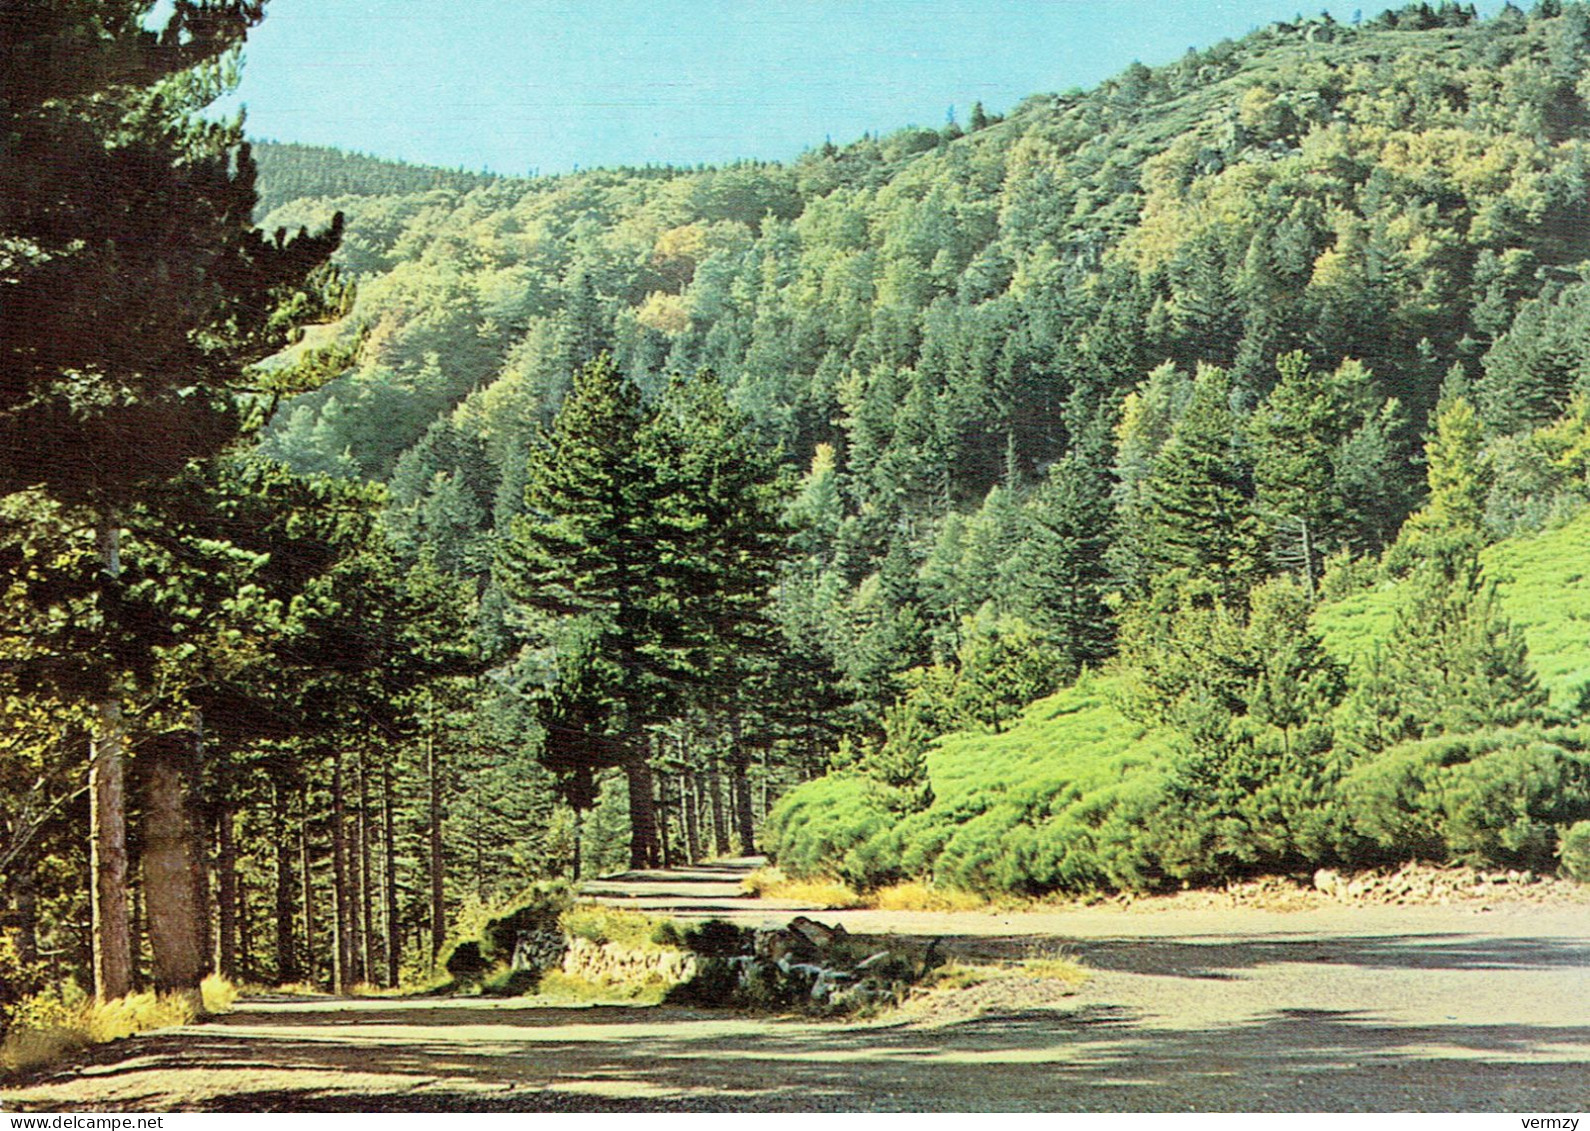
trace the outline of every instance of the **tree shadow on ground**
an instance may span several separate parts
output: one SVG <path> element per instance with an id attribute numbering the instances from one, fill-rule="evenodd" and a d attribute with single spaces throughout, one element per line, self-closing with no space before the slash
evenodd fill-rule
<path id="1" fill-rule="evenodd" d="M 349 1014 L 334 1000 L 293 1014 L 241 1014 L 220 1023 L 105 1046 L 74 1069 L 38 1080 L 22 1107 L 89 1109 L 94 1103 L 49 1101 L 54 1085 L 79 1095 L 105 1095 L 107 1107 L 228 1111 L 981 1111 L 986 1110 L 1213 1111 L 1584 1110 L 1589 1100 L 1590 1026 L 1390 1024 L 1359 1012 L 1281 1009 L 1238 1024 L 1161 1029 L 1122 1007 L 1101 1005 L 1009 1012 L 931 1028 L 903 1024 L 860 1026 L 748 1019 L 674 1008 L 482 1009 L 469 1003 L 415 1010 L 398 1001 L 373 1013 Z M 198 1073 L 212 1083 L 208 1090 L 191 1090 Z"/>

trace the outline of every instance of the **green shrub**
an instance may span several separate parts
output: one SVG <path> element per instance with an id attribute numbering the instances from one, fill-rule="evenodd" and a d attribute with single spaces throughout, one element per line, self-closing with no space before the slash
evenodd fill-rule
<path id="1" fill-rule="evenodd" d="M 1343 781 L 1342 798 L 1350 826 L 1369 847 L 1343 853 L 1361 864 L 1413 858 L 1549 870 L 1555 863 L 1557 829 L 1590 816 L 1590 759 L 1586 730 L 1522 727 L 1435 738 L 1396 746 L 1353 770 Z"/>
<path id="2" fill-rule="evenodd" d="M 719 1008 L 729 1006 L 735 1002 L 739 991 L 740 981 L 738 969 L 725 961 L 709 961 L 701 964 L 694 978 L 670 989 L 664 1000 L 671 1004 L 711 1008 Z"/>
<path id="3" fill-rule="evenodd" d="M 479 941 L 479 955 L 488 965 L 509 962 L 521 932 L 561 932 L 560 918 L 573 904 L 573 892 L 568 884 L 560 881 L 534 884 L 521 894 L 512 910 L 501 916 L 489 920 L 481 930 Z"/>
<path id="4" fill-rule="evenodd" d="M 568 938 L 582 938 L 599 945 L 610 943 L 630 950 L 679 949 L 681 944 L 678 928 L 670 921 L 628 909 L 609 907 L 597 904 L 582 904 L 569 908 L 560 915 L 561 929 Z"/>
<path id="5" fill-rule="evenodd" d="M 1581 820 L 1569 827 L 1561 836 L 1559 844 L 1559 855 L 1563 870 L 1572 878 L 1581 883 L 1590 883 L 1590 820 Z"/>
<path id="6" fill-rule="evenodd" d="M 474 940 L 468 940 L 455 945 L 443 963 L 445 969 L 459 986 L 477 985 L 493 967 L 493 963 L 482 955 L 481 942 Z"/>
<path id="7" fill-rule="evenodd" d="M 771 812 L 763 832 L 763 844 L 785 873 L 795 878 L 839 875 L 855 883 L 857 879 L 844 874 L 845 855 L 874 835 L 890 827 L 899 817 L 904 794 L 869 778 L 852 774 L 828 776 L 805 784 L 785 795 Z"/>

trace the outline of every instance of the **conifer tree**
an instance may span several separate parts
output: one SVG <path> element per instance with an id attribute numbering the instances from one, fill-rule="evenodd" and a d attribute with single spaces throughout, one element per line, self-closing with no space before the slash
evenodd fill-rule
<path id="1" fill-rule="evenodd" d="M 1522 723 L 1539 719 L 1547 698 L 1531 665 L 1523 633 L 1500 613 L 1493 582 L 1486 579 L 1473 543 L 1458 536 L 1441 542 L 1426 539 L 1424 558 L 1404 584 L 1405 591 L 1388 639 L 1353 695 L 1347 715 L 1348 731 L 1360 748 L 1375 751 L 1405 740 Z"/>
<path id="2" fill-rule="evenodd" d="M 658 717 L 672 659 L 658 646 L 659 640 L 679 636 L 677 611 L 657 602 L 658 569 L 666 568 L 668 548 L 659 542 L 658 483 L 641 445 L 648 418 L 636 389 L 619 374 L 610 356 L 604 354 L 577 372 L 571 389 L 543 443 L 530 451 L 524 513 L 512 519 L 510 537 L 501 547 L 499 563 L 508 593 L 522 605 L 552 616 L 578 618 L 587 625 L 589 645 L 585 676 L 599 700 L 580 712 L 595 728 L 589 749 L 594 769 L 619 766 L 629 780 L 633 866 L 655 864 L 658 853 L 645 728 Z"/>
<path id="3" fill-rule="evenodd" d="M 1479 545 L 1486 497 L 1490 485 L 1483 457 L 1484 439 L 1479 417 L 1466 397 L 1456 397 L 1438 406 L 1434 430 L 1425 443 L 1426 473 L 1429 493 L 1424 506 L 1406 521 L 1400 539 L 1403 551 L 1443 554 L 1454 544 Z"/>
<path id="4" fill-rule="evenodd" d="M 1047 479 L 1024 509 L 1025 537 L 1019 542 L 1011 572 L 1015 611 L 1033 625 L 1050 633 L 1062 654 L 1062 669 L 1073 675 L 1085 666 L 1095 666 L 1110 653 L 1113 641 L 1113 616 L 1104 600 L 1111 581 L 1104 555 L 1110 543 L 1110 502 L 1102 475 L 1073 454 L 1052 465 Z"/>
<path id="5" fill-rule="evenodd" d="M 658 607 L 669 611 L 659 626 L 673 630 L 656 642 L 668 680 L 692 703 L 728 711 L 734 744 L 729 754 L 735 821 L 743 849 L 753 841 L 748 766 L 747 719 L 757 694 L 775 682 L 771 668 L 783 658 L 768 608 L 787 533 L 781 519 L 784 489 L 770 456 L 758 444 L 744 416 L 730 406 L 723 386 L 711 371 L 703 370 L 690 377 L 676 376 L 669 383 L 644 434 L 642 448 L 657 480 L 655 524 L 659 552 L 652 577 Z"/>
<path id="6" fill-rule="evenodd" d="M 158 6 L 148 0 L 119 0 L 90 6 L 23 0 L 0 9 L 0 201 L 0 242 L 12 250 L 0 264 L 0 493 L 38 487 L 95 528 L 100 569 L 91 586 L 105 634 L 68 695 L 87 695 L 99 704 L 91 787 L 96 995 L 106 999 L 127 993 L 132 977 L 126 917 L 125 725 L 122 712 L 141 653 L 138 621 L 125 617 L 122 532 L 159 521 L 148 509 L 150 491 L 178 475 L 190 460 L 212 457 L 236 439 L 245 418 L 242 369 L 280 346 L 293 319 L 315 313 L 315 299 L 299 288 L 338 243 L 340 218 L 324 238 L 270 239 L 252 228 L 255 171 L 238 127 L 201 121 L 194 113 L 223 92 L 227 71 L 218 63 L 262 16 L 255 0 L 177 4 L 159 32 L 147 26 Z"/>
<path id="7" fill-rule="evenodd" d="M 1397 466 L 1389 439 L 1396 426 L 1397 404 L 1378 395 L 1369 371 L 1350 359 L 1328 373 L 1313 370 L 1304 354 L 1296 352 L 1277 358 L 1280 379 L 1247 423 L 1247 434 L 1251 438 L 1256 510 L 1268 533 L 1275 562 L 1301 575 L 1306 590 L 1312 594 L 1324 559 L 1347 545 L 1377 545 L 1375 526 L 1397 518 Z"/>
<path id="8" fill-rule="evenodd" d="M 1253 509 L 1249 475 L 1234 446 L 1239 424 L 1229 405 L 1230 384 L 1223 370 L 1205 366 L 1195 379 L 1192 396 L 1155 463 L 1154 473 L 1148 483 L 1145 539 L 1148 558 L 1161 569 L 1185 569 L 1193 576 L 1211 578 L 1228 597 L 1243 594 L 1259 572 L 1261 545 L 1260 530 Z"/>

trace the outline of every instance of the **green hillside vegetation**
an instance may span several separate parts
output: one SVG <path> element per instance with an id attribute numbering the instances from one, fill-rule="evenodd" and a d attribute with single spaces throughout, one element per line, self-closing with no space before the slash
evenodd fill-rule
<path id="1" fill-rule="evenodd" d="M 784 500 L 791 534 L 770 611 L 799 701 L 682 710 L 655 773 L 689 782 L 753 773 L 768 798 L 828 768 L 841 776 L 804 786 L 771 818 L 766 841 L 795 870 L 838 870 L 867 883 L 901 870 L 983 888 L 1142 886 L 1367 852 L 1338 828 L 1292 829 L 1283 810 L 1325 795 L 1363 753 L 1458 726 L 1457 686 L 1431 690 L 1425 719 L 1398 713 L 1359 665 L 1252 675 L 1267 617 L 1301 625 L 1320 594 L 1379 614 L 1322 613 L 1315 623 L 1347 661 L 1393 630 L 1394 602 L 1357 589 L 1414 573 L 1430 547 L 1398 532 L 1422 503 L 1431 530 L 1470 529 L 1481 544 L 1561 522 L 1587 497 L 1573 398 L 1590 390 L 1590 355 L 1572 329 L 1589 292 L 1586 8 L 1549 4 L 1480 21 L 1463 5 L 1411 5 L 1350 27 L 1322 18 L 1270 27 L 1157 68 L 1135 66 L 1094 90 L 1032 97 L 1007 114 L 816 148 L 792 163 L 591 171 L 566 176 L 344 192 L 335 182 L 274 208 L 267 225 L 314 223 L 340 208 L 349 218 L 340 261 L 360 290 L 341 332 L 351 371 L 276 415 L 263 450 L 299 469 L 387 481 L 386 531 L 399 555 L 469 579 L 480 595 L 481 632 L 519 680 L 532 670 L 498 553 L 524 505 L 525 455 L 557 418 L 573 374 L 603 352 L 649 404 L 673 374 L 712 370 L 759 444 L 797 476 Z M 1472 490 L 1449 515 L 1414 460 L 1444 398 L 1472 404 Z M 1180 797 L 1179 843 L 1160 852 L 1063 844 L 1062 826 L 1139 841 L 1142 812 L 1083 803 L 1105 787 L 1147 805 L 1147 773 Z M 1206 825 L 1195 816 L 1198 790 L 1239 795 L 1297 756 L 1298 741 L 1325 763 L 1301 794 Z M 1205 672 L 1148 626 L 1158 615 L 1235 652 L 1215 682 L 1220 718 L 1192 717 Z M 1023 707 L 1092 668 L 1088 707 L 1052 721 L 1093 735 L 1036 738 Z M 1278 574 L 1298 580 L 1284 613 L 1250 611 L 1247 593 Z M 951 847 L 915 845 L 947 805 L 968 823 Z M 1495 717 L 1526 721 L 1535 692 L 1501 679 L 1498 704 Z M 946 759 L 961 741 L 1000 768 L 962 783 Z M 1312 697 L 1295 720 L 1271 702 L 1298 678 Z M 1550 635 L 1556 614 L 1518 614 L 1532 642 Z M 981 837 L 1018 853 L 995 879 Z M 1147 737 L 1127 739 L 1107 718 L 1120 706 Z M 608 781 L 597 810 L 622 817 L 623 798 Z M 1042 826 L 1048 841 L 1018 847 L 1008 830 Z M 1201 747 L 1249 769 L 1195 765 Z M 969 725 L 994 735 L 932 742 Z M 1058 747 L 1071 751 L 1064 773 L 1046 767 Z M 1573 697 L 1546 669 L 1559 709 Z"/>
<path id="2" fill-rule="evenodd" d="M 305 197 L 401 195 L 439 189 L 465 192 L 501 179 L 491 174 L 408 164 L 325 147 L 262 140 L 253 144 L 253 154 L 259 170 L 259 197 L 255 213 L 263 218 L 283 203 Z"/>
<path id="3" fill-rule="evenodd" d="M 28 141 L 0 172 L 18 205 L 0 219 L 0 282 L 38 317 L 4 319 L 0 525 L 0 923 L 10 941 L 0 1012 L 53 977 L 123 989 L 144 975 L 189 992 L 211 952 L 227 977 L 340 986 L 424 979 L 451 937 L 530 884 L 768 848 L 785 871 L 872 887 L 908 878 L 990 893 L 1144 889 L 1427 857 L 1580 869 L 1588 818 L 1584 545 L 1590 509 L 1590 6 L 1548 0 L 1483 19 L 1462 3 L 1412 3 L 1366 20 L 1298 19 L 992 115 L 815 147 L 792 161 L 502 178 L 241 138 L 196 116 L 223 91 L 259 4 L 219 0 L 198 31 L 151 1 L 89 10 L 28 0 L 25 34 L 0 41 L 18 96 L 0 101 L 0 131 Z M 133 802 L 84 789 L 92 741 L 96 787 L 124 767 Z"/>
<path id="4" fill-rule="evenodd" d="M 1521 629 L 1528 643 L 1530 659 L 1555 707 L 1573 709 L 1590 678 L 1590 635 L 1583 626 L 1590 624 L 1590 579 L 1586 575 L 1586 547 L 1590 545 L 1590 514 L 1581 514 L 1562 525 L 1502 541 L 1487 548 L 1481 556 L 1487 575 L 1496 583 L 1501 606 L 1508 619 Z M 1393 622 L 1401 593 L 1397 581 L 1385 581 L 1322 606 L 1313 620 L 1332 653 L 1356 668 L 1366 662 L 1376 643 L 1384 640 Z"/>
<path id="5" fill-rule="evenodd" d="M 1168 823 L 1166 788 L 1173 736 L 1132 723 L 1117 707 L 1121 693 L 1116 676 L 1086 675 L 1074 685 L 1035 703 L 1005 732 L 959 731 L 941 737 L 925 757 L 933 803 L 917 811 L 864 775 L 830 776 L 788 793 L 770 817 L 766 844 L 785 869 L 798 874 L 835 875 L 863 889 L 918 878 L 985 893 L 1024 894 L 1154 888 L 1170 880 L 1208 878 L 1167 857 L 1158 835 Z M 1555 835 L 1582 817 L 1590 800 L 1590 730 L 1558 727 L 1492 731 L 1471 739 L 1430 739 L 1401 746 L 1362 761 L 1341 778 L 1337 838 L 1314 863 L 1382 863 L 1409 858 L 1550 866 Z M 1582 514 L 1564 525 L 1497 543 L 1483 553 L 1487 574 L 1496 579 L 1503 609 L 1528 639 L 1530 658 L 1558 708 L 1574 709 L 1590 676 L 1590 648 L 1579 625 L 1590 613 L 1590 588 L 1583 575 L 1590 514 Z M 1318 608 L 1313 620 L 1331 654 L 1356 669 L 1387 641 L 1408 581 L 1383 580 Z M 1515 759 L 1542 779 L 1528 784 L 1483 781 L 1508 777 Z M 1507 815 L 1485 812 L 1487 801 Z"/>

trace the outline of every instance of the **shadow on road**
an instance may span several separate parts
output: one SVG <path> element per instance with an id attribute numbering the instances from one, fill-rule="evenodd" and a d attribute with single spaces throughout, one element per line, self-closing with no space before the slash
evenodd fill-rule
<path id="1" fill-rule="evenodd" d="M 338 1000 L 282 1015 L 246 1014 L 198 1030 L 152 1037 L 107 1049 L 78 1071 L 113 1090 L 120 1106 L 162 1106 L 162 1096 L 186 1072 L 223 1073 L 241 1086 L 190 1105 L 208 1111 L 1096 1110 L 1583 1110 L 1590 1095 L 1581 1064 L 1590 1028 L 1517 1025 L 1396 1026 L 1344 1011 L 1282 1010 L 1240 1025 L 1180 1030 L 1148 1029 L 1127 1010 L 1107 1006 L 986 1016 L 930 1030 L 907 1026 L 850 1028 L 805 1023 L 737 1020 L 667 1008 L 507 1009 L 393 1007 L 352 1023 Z"/>
<path id="2" fill-rule="evenodd" d="M 949 1023 L 839 1023 L 733 1015 L 671 1007 L 561 1007 L 472 999 L 261 999 L 211 1024 L 101 1046 L 73 1067 L 39 1077 L 2 1097 L 11 1110 L 396 1111 L 1399 1111 L 1580 1111 L 1590 1107 L 1590 1016 L 1580 1025 L 1574 1003 L 1590 997 L 1590 942 L 1582 937 L 1468 932 L 1336 933 L 1319 927 L 1280 933 L 1269 932 L 1072 938 L 1026 934 L 940 936 L 947 955 L 971 963 L 1067 953 L 1096 971 L 1098 992 L 1059 1005 L 991 1013 Z M 671 898 L 670 911 L 711 915 L 747 901 L 737 885 L 751 861 L 740 861 L 677 872 L 632 873 L 587 885 L 615 904 Z M 1479 987 L 1489 991 L 1490 1012 L 1469 1008 Z M 985 917 L 981 929 L 1012 930 Z M 1403 997 L 1426 996 L 1404 1011 Z"/>

